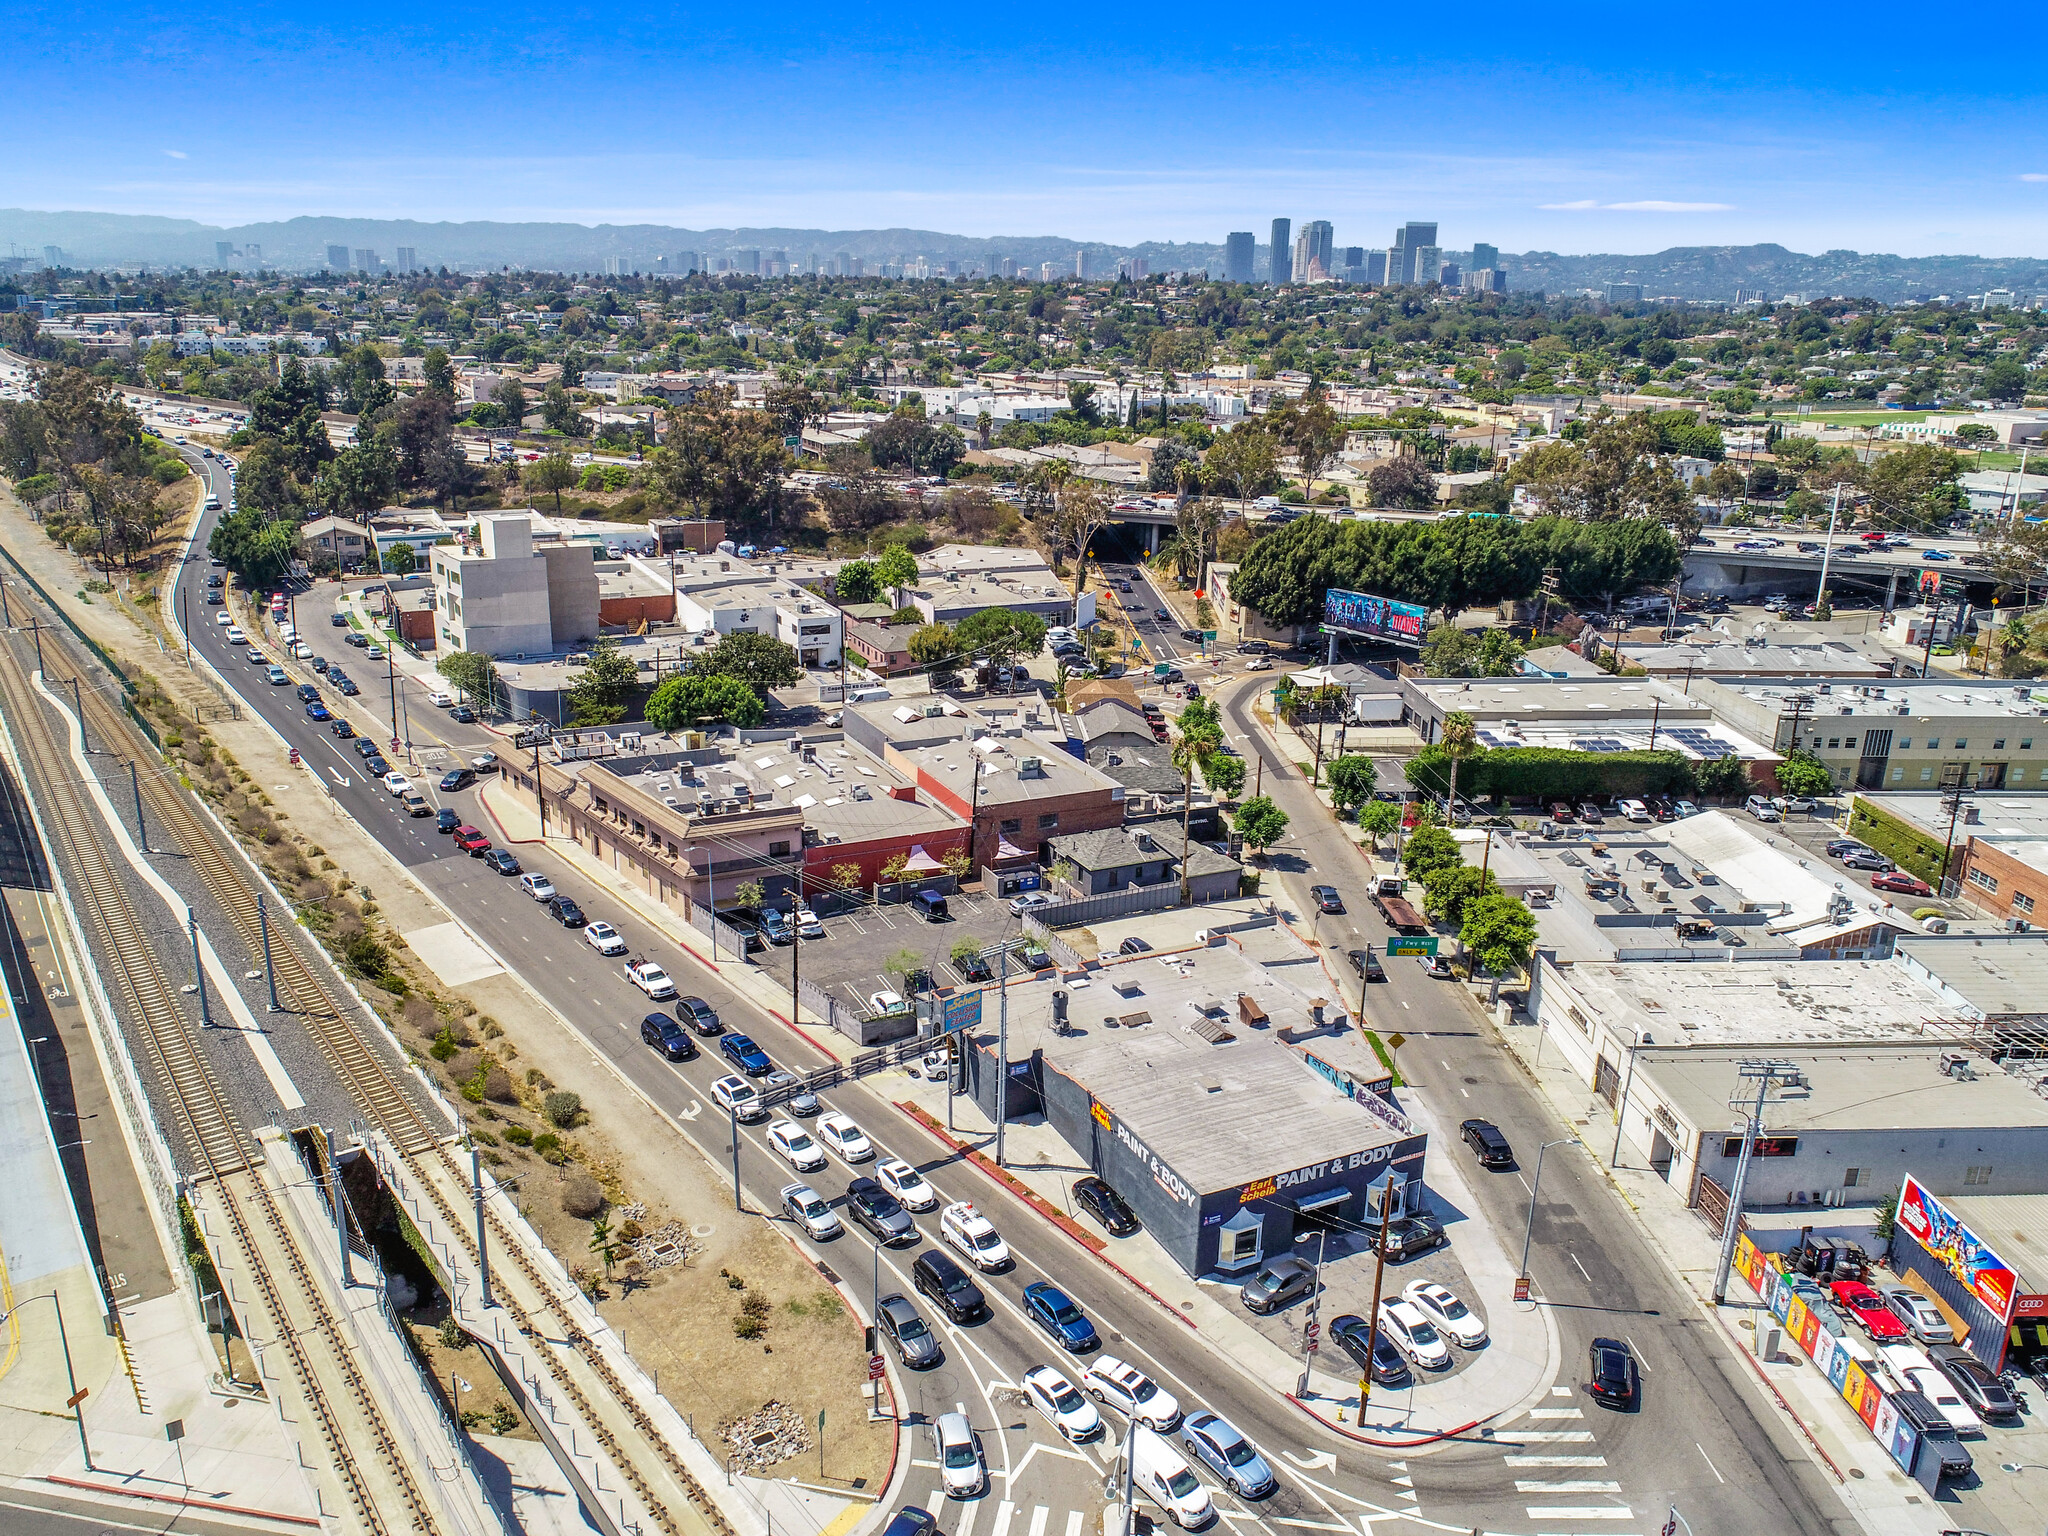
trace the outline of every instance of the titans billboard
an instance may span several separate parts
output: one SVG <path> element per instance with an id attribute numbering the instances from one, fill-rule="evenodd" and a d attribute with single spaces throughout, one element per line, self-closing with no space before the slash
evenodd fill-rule
<path id="1" fill-rule="evenodd" d="M 1426 626 L 1427 610 L 1421 606 L 1373 595 L 1329 588 L 1326 592 L 1323 624 L 1325 629 L 1420 646 Z"/>

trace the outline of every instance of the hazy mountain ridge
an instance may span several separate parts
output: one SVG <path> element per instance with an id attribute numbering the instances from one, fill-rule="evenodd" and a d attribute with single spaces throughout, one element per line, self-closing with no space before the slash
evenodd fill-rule
<path id="1" fill-rule="evenodd" d="M 641 264 L 687 251 L 715 257 L 741 248 L 782 249 L 795 263 L 845 252 L 871 263 L 916 257 L 966 262 L 1008 257 L 1035 271 L 1043 262 L 1071 275 L 1076 251 L 1086 251 L 1091 276 L 1107 272 L 1124 256 L 1144 257 L 1154 271 L 1196 268 L 1222 256 L 1222 244 L 1149 242 L 1126 246 L 1047 235 L 978 237 L 906 228 L 834 231 L 786 226 L 695 230 L 648 224 L 586 226 L 569 223 L 471 221 L 438 222 L 309 216 L 223 228 L 185 219 L 75 211 L 0 210 L 0 239 L 38 257 L 46 244 L 60 246 L 69 265 L 216 265 L 215 243 L 260 244 L 265 262 L 289 268 L 318 265 L 328 244 L 374 249 L 389 263 L 400 246 L 413 247 L 423 265 L 475 268 L 503 265 L 565 271 L 602 271 L 609 256 Z M 1964 295 L 2004 286 L 2025 299 L 2048 290 L 2048 259 L 1965 255 L 1912 257 L 1838 250 L 1809 255 L 1770 244 L 1675 247 L 1649 254 L 1503 253 L 1511 289 L 1569 293 L 1615 281 L 1641 283 L 1645 295 L 1728 300 L 1743 292 L 1864 297 L 1894 302 L 1922 295 Z M 1267 248 L 1259 246 L 1257 270 L 1266 271 Z M 1468 254 L 1446 249 L 1448 260 Z"/>

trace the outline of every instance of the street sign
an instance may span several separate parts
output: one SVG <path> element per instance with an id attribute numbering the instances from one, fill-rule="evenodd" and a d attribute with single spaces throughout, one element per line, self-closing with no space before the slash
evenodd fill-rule
<path id="1" fill-rule="evenodd" d="M 1387 1036 L 1385 1042 L 1390 1049 L 1397 1050 L 1407 1043 L 1404 1035 L 1397 1032 Z"/>
<path id="2" fill-rule="evenodd" d="M 89 1395 L 89 1388 L 80 1388 L 66 1399 L 66 1407 L 75 1408 Z"/>
<path id="3" fill-rule="evenodd" d="M 1513 1300 L 1518 1303 L 1525 1302 L 1530 1299 L 1531 1282 L 1528 1276 L 1518 1276 L 1515 1281 Z"/>
<path id="4" fill-rule="evenodd" d="M 1434 936 L 1397 936 L 1389 937 L 1385 951 L 1388 956 L 1417 955 L 1434 957 L 1438 952 L 1438 938 Z"/>
<path id="5" fill-rule="evenodd" d="M 885 1378 L 886 1370 L 884 1356 L 877 1354 L 871 1356 L 868 1363 L 868 1379 L 872 1382 L 880 1381 Z"/>

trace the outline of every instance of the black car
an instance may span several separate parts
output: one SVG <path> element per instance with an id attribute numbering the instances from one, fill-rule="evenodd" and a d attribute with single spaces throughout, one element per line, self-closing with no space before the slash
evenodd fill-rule
<path id="1" fill-rule="evenodd" d="M 364 766 L 365 770 L 371 777 L 382 778 L 392 771 L 389 762 L 373 748 L 372 752 L 365 757 Z"/>
<path id="2" fill-rule="evenodd" d="M 483 862 L 503 876 L 516 876 L 522 873 L 522 867 L 516 857 L 508 849 L 494 848 L 483 855 Z"/>
<path id="3" fill-rule="evenodd" d="M 1463 1140 L 1472 1147 L 1483 1167 L 1501 1169 L 1514 1167 L 1515 1155 L 1506 1138 L 1492 1123 L 1482 1119 L 1469 1119 L 1462 1122 L 1460 1129 Z"/>
<path id="4" fill-rule="evenodd" d="M 298 685 L 295 691 L 297 698 L 303 702 L 311 702 L 319 699 L 319 694 L 315 685 L 306 683 Z"/>
<path id="5" fill-rule="evenodd" d="M 1352 949 L 1347 952 L 1350 962 L 1362 980 L 1369 982 L 1386 980 L 1386 975 L 1378 957 L 1371 949 Z"/>
<path id="6" fill-rule="evenodd" d="M 1099 1178 L 1088 1176 L 1077 1180 L 1073 1187 L 1074 1200 L 1101 1224 L 1112 1236 L 1123 1237 L 1137 1232 L 1141 1225 L 1134 1211 L 1114 1189 Z"/>
<path id="7" fill-rule="evenodd" d="M 331 733 L 338 739 L 346 740 L 356 738 L 356 733 L 352 725 L 346 719 L 335 719 L 329 726 Z"/>
<path id="8" fill-rule="evenodd" d="M 1398 1218 L 1387 1226 L 1385 1250 L 1387 1258 L 1398 1262 L 1443 1244 L 1446 1238 L 1442 1225 L 1436 1218 L 1423 1214 Z"/>
<path id="9" fill-rule="evenodd" d="M 380 748 L 374 740 L 369 738 L 359 738 L 353 750 L 365 759 L 379 754 Z"/>
<path id="10" fill-rule="evenodd" d="M 880 1536 L 937 1536 L 937 1523 L 934 1517 L 921 1508 L 906 1506 L 895 1514 Z"/>
<path id="11" fill-rule="evenodd" d="M 1346 911 L 1340 894 L 1335 887 L 1327 885 L 1317 885 L 1310 888 L 1311 897 L 1315 900 L 1321 912 L 1329 914 L 1341 914 Z"/>
<path id="12" fill-rule="evenodd" d="M 445 807 L 440 809 L 437 815 L 437 832 L 447 834 L 454 832 L 462 823 L 459 813 L 452 808 Z"/>
<path id="13" fill-rule="evenodd" d="M 439 782 L 438 789 L 443 792 L 452 792 L 472 786 L 478 781 L 473 770 L 466 768 L 457 768 L 446 773 Z"/>
<path id="14" fill-rule="evenodd" d="M 1982 1417 L 2008 1418 L 2021 1413 L 2020 1401 L 2001 1379 L 1964 1348 L 1954 1345 L 1930 1345 L 1927 1352 L 1941 1372 L 1949 1379 L 1965 1402 Z"/>
<path id="15" fill-rule="evenodd" d="M 344 643 L 357 648 L 367 648 L 368 642 L 367 638 L 360 632 L 351 630 L 344 638 Z"/>
<path id="16" fill-rule="evenodd" d="M 972 954 L 952 963 L 964 981 L 971 983 L 982 983 L 993 979 L 994 973 L 987 960 L 978 954 Z"/>
<path id="17" fill-rule="evenodd" d="M 344 613 L 338 612 L 330 614 L 330 623 L 332 627 L 347 627 L 349 621 Z"/>
<path id="18" fill-rule="evenodd" d="M 1241 1287 L 1238 1299 L 1251 1311 L 1262 1315 L 1272 1313 L 1309 1294 L 1315 1284 L 1315 1268 L 1306 1261 L 1293 1255 L 1279 1255 L 1266 1260 L 1252 1278 Z"/>
<path id="19" fill-rule="evenodd" d="M 670 1061 L 685 1061 L 693 1059 L 698 1053 L 695 1043 L 677 1021 L 666 1013 L 656 1012 L 643 1017 L 640 1029 L 643 1042 L 661 1051 Z"/>
<path id="20" fill-rule="evenodd" d="M 339 692 L 348 697 L 353 697 L 359 695 L 361 691 L 358 685 L 352 679 L 329 672 L 330 679 Z"/>
<path id="21" fill-rule="evenodd" d="M 986 1308 L 985 1299 L 965 1270 L 946 1253 L 937 1249 L 929 1249 L 920 1255 L 911 1267 L 914 1287 L 931 1300 L 955 1323 L 964 1323 L 982 1315 Z"/>
<path id="22" fill-rule="evenodd" d="M 699 997 L 687 995 L 677 998 L 678 1013 L 698 1034 L 708 1037 L 719 1035 L 722 1028 L 718 1015 L 708 1002 Z"/>
<path id="23" fill-rule="evenodd" d="M 474 723 L 477 717 L 473 709 L 466 705 L 459 705 L 451 711 L 451 719 L 459 723 Z"/>
<path id="24" fill-rule="evenodd" d="M 1344 1314 L 1334 1319 L 1329 1326 L 1330 1336 L 1359 1369 L 1368 1371 L 1372 1380 L 1383 1385 L 1398 1384 L 1409 1379 L 1409 1368 L 1405 1358 L 1383 1331 L 1375 1333 L 1369 1321 L 1356 1314 Z"/>
<path id="25" fill-rule="evenodd" d="M 860 1177 L 848 1183 L 846 1195 L 846 1208 L 855 1220 L 884 1245 L 907 1239 L 918 1240 L 917 1230 L 909 1215 L 891 1194 L 872 1178 Z"/>
<path id="26" fill-rule="evenodd" d="M 1589 1378 L 1587 1389 L 1596 1401 L 1610 1406 L 1628 1407 L 1634 1404 L 1639 1385 L 1637 1367 L 1629 1347 L 1624 1341 L 1596 1336 L 1589 1345 Z"/>
<path id="27" fill-rule="evenodd" d="M 588 920 L 579 905 L 571 898 L 565 895 L 558 895 L 547 903 L 547 912 L 566 928 L 582 928 Z"/>

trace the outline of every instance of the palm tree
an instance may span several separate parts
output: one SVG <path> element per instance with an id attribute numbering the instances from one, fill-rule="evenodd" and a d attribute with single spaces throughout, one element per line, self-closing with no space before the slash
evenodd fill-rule
<path id="1" fill-rule="evenodd" d="M 1191 885 L 1187 864 L 1191 841 L 1190 836 L 1192 777 L 1197 767 L 1206 772 L 1220 745 L 1217 737 L 1207 730 L 1179 733 L 1171 750 L 1171 760 L 1174 767 L 1183 773 L 1183 844 L 1181 864 L 1181 900 L 1184 905 L 1191 900 Z"/>
<path id="2" fill-rule="evenodd" d="M 1462 760 L 1476 754 L 1480 749 L 1474 720 L 1468 712 L 1454 711 L 1446 716 L 1438 744 L 1451 765 L 1447 803 L 1447 820 L 1455 825 L 1455 806 L 1458 769 Z"/>

